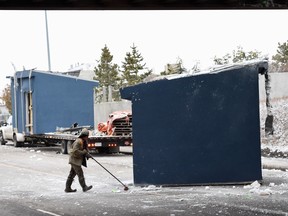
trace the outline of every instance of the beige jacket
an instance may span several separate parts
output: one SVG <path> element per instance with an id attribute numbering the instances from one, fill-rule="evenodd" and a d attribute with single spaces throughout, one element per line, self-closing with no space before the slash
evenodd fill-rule
<path id="1" fill-rule="evenodd" d="M 72 145 L 72 148 L 69 153 L 70 157 L 69 158 L 69 164 L 78 165 L 76 166 L 81 166 L 83 162 L 84 159 L 86 163 L 86 158 L 87 150 L 83 148 L 84 142 L 81 138 L 77 138 Z"/>

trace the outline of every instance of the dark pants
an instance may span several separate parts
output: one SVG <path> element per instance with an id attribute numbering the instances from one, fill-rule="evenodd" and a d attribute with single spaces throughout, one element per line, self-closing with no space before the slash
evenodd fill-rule
<path id="1" fill-rule="evenodd" d="M 83 178 L 84 180 L 84 174 L 81 166 L 79 166 L 71 164 L 70 174 L 69 172 L 68 178 L 73 179 L 74 179 L 74 178 L 77 174 L 79 181 L 80 182 Z"/>

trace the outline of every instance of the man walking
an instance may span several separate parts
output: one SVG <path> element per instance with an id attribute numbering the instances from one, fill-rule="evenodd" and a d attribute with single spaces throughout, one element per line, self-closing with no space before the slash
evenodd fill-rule
<path id="1" fill-rule="evenodd" d="M 81 166 L 83 165 L 83 166 L 87 167 L 86 161 L 86 157 L 89 158 L 91 157 L 88 152 L 87 149 L 87 141 L 89 136 L 89 132 L 87 129 L 83 129 L 80 134 L 78 138 L 76 139 L 72 145 L 72 149 L 69 154 L 69 163 L 71 166 L 70 172 L 67 179 L 66 184 L 65 192 L 74 192 L 78 191 L 76 189 L 72 189 L 71 186 L 75 176 L 77 175 L 78 177 L 79 182 L 82 188 L 83 192 L 85 192 L 91 189 L 92 185 L 91 186 L 87 186 L 85 182 L 84 174 Z"/>

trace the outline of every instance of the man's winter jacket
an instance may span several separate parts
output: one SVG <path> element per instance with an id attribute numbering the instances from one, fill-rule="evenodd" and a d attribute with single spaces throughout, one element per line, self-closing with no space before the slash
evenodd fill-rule
<path id="1" fill-rule="evenodd" d="M 70 157 L 69 158 L 69 164 L 71 164 L 75 165 L 80 166 L 82 165 L 86 167 L 86 159 L 87 151 L 84 147 L 85 141 L 83 139 L 79 138 L 78 137 L 72 145 L 72 148 L 70 152 L 69 153 Z"/>

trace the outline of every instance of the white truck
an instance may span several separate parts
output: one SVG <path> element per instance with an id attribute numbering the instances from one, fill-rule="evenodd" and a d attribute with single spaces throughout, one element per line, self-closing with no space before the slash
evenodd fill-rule
<path id="1" fill-rule="evenodd" d="M 7 140 L 11 140 L 12 142 L 13 138 L 13 131 L 12 120 L 12 116 L 10 116 L 5 123 L 1 125 L 0 130 L 0 141 L 1 145 L 5 145 L 6 144 Z"/>

